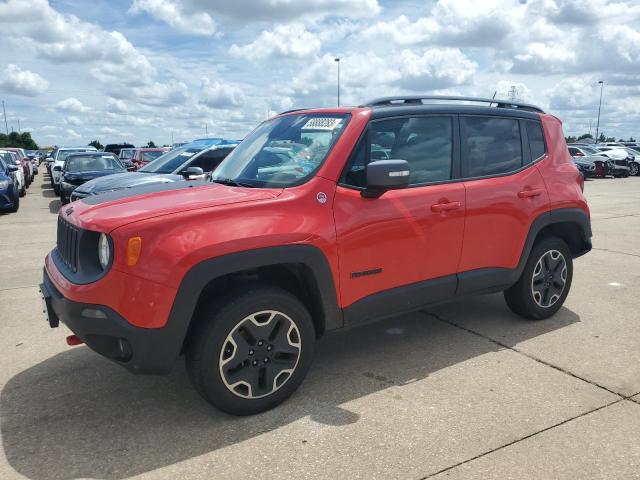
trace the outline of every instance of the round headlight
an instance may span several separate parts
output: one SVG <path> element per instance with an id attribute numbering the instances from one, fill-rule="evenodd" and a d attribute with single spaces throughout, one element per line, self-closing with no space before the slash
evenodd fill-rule
<path id="1" fill-rule="evenodd" d="M 100 236 L 98 244 L 98 255 L 100 264 L 103 270 L 105 270 L 109 264 L 111 255 L 111 250 L 108 238 L 103 232 Z"/>

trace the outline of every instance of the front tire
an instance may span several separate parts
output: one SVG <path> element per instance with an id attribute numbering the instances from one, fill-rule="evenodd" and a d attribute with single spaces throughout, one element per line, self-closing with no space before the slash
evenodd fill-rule
<path id="1" fill-rule="evenodd" d="M 640 175 L 640 167 L 638 163 L 634 162 L 630 164 L 630 172 L 629 170 L 630 175 L 635 176 L 636 176 Z"/>
<path id="2" fill-rule="evenodd" d="M 234 292 L 218 304 L 212 304 L 203 310 L 197 321 L 199 326 L 191 333 L 186 353 L 186 363 L 189 376 L 195 388 L 204 399 L 221 410 L 234 415 L 250 415 L 271 409 L 286 400 L 303 381 L 312 363 L 315 343 L 315 331 L 312 319 L 306 308 L 295 296 L 279 288 L 255 286 L 247 291 Z"/>
<path id="3" fill-rule="evenodd" d="M 561 308 L 569 292 L 572 280 L 573 269 L 571 252 L 564 241 L 556 237 L 547 237 L 536 243 L 532 250 L 519 280 L 514 285 L 504 292 L 506 303 L 513 312 L 527 319 L 538 320 L 549 318 Z"/>

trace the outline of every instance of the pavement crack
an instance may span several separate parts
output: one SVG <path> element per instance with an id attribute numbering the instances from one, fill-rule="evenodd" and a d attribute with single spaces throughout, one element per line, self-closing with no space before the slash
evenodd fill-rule
<path id="1" fill-rule="evenodd" d="M 32 284 L 34 285 L 29 285 L 14 287 L 4 288 L 0 288 L 0 292 L 7 291 L 23 289 L 31 288 L 35 287 L 39 287 L 39 284 Z"/>
<path id="2" fill-rule="evenodd" d="M 510 446 L 536 436 L 540 434 L 558 427 L 601 410 L 624 401 L 624 398 L 620 398 L 611 402 L 596 408 L 567 419 L 555 424 L 502 445 L 488 451 L 482 453 L 463 461 L 440 470 L 434 473 L 420 478 L 420 480 L 425 480 L 463 465 Z"/>
<path id="3" fill-rule="evenodd" d="M 635 257 L 640 258 L 640 255 L 626 252 L 623 252 L 615 250 L 601 248 L 597 248 L 593 247 L 592 250 L 602 251 L 606 252 L 619 254 L 631 256 Z"/>
<path id="4" fill-rule="evenodd" d="M 625 396 L 593 381 L 580 376 L 570 371 L 548 362 L 523 351 L 513 346 L 504 343 L 489 336 L 484 335 L 467 327 L 465 327 L 450 320 L 445 319 L 438 315 L 427 311 L 421 311 L 425 314 L 459 329 L 489 341 L 499 346 L 513 351 L 523 356 L 574 378 L 580 380 L 600 389 L 604 390 L 622 399 L 627 399 L 631 397 Z"/>

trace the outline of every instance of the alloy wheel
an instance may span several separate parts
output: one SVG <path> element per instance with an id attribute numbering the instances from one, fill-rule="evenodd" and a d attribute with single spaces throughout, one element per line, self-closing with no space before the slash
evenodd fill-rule
<path id="1" fill-rule="evenodd" d="M 255 399 L 267 396 L 279 389 L 287 382 L 295 370 L 299 360 L 301 351 L 301 337 L 297 326 L 291 318 L 282 312 L 271 310 L 266 310 L 251 314 L 240 321 L 229 334 L 223 343 L 219 359 L 219 371 L 224 384 L 232 393 L 242 398 Z"/>
<path id="2" fill-rule="evenodd" d="M 559 250 L 549 250 L 542 255 L 536 264 L 533 274 L 531 285 L 531 290 L 535 303 L 542 308 L 548 308 L 554 305 L 561 297 L 565 287 L 567 278 L 567 266 L 565 257 Z"/>

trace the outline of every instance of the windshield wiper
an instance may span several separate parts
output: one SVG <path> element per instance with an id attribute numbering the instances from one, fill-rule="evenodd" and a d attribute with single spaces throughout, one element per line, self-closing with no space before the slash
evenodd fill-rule
<path id="1" fill-rule="evenodd" d="M 211 180 L 212 182 L 230 186 L 244 187 L 249 188 L 255 188 L 255 186 L 249 184 L 238 182 L 232 179 L 228 178 L 223 178 L 219 177 L 221 178 L 212 178 Z"/>

